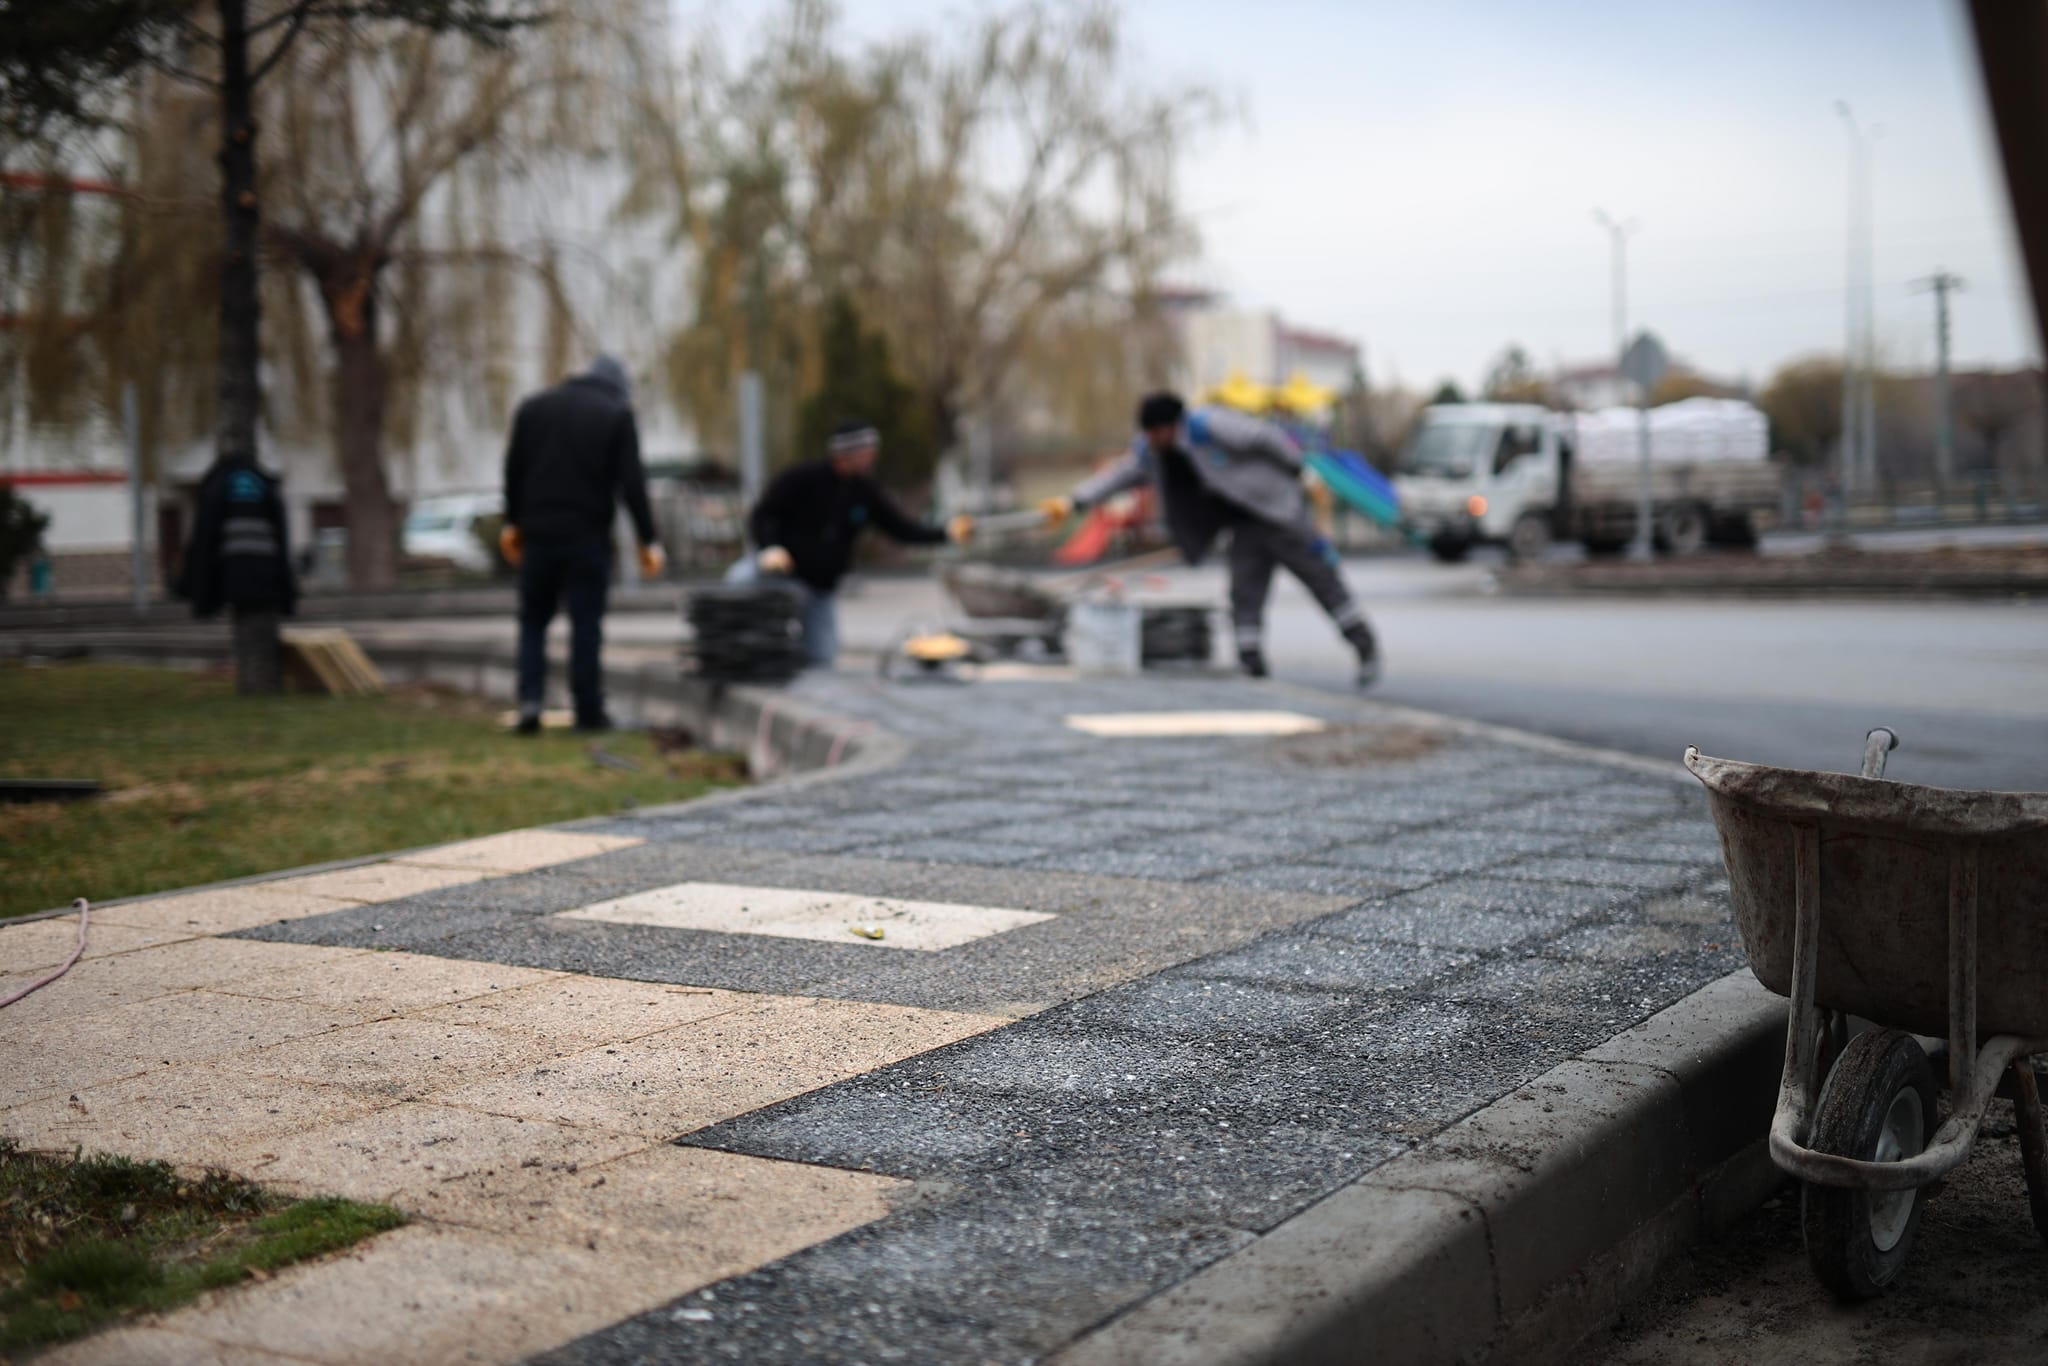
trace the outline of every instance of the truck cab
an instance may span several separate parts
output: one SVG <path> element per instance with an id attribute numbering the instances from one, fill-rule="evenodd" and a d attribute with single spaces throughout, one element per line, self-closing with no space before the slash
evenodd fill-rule
<path id="1" fill-rule="evenodd" d="M 1425 538 L 1433 554 L 1445 562 L 1460 561 L 1475 543 L 1506 543 L 1517 557 L 1535 558 L 1550 544 L 1570 454 L 1553 413 L 1538 405 L 1468 403 L 1431 406 L 1425 411 L 1397 462 L 1395 483 L 1404 520 Z"/>

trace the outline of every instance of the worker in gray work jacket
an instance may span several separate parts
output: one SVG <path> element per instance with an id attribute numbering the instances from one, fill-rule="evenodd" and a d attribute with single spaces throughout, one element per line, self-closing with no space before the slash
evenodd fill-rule
<path id="1" fill-rule="evenodd" d="M 1171 538 L 1189 564 L 1199 563 L 1221 532 L 1229 531 L 1230 598 L 1235 642 L 1244 671 L 1257 678 L 1267 674 L 1263 645 L 1263 616 L 1275 566 L 1284 566 L 1307 587 L 1357 653 L 1357 684 L 1367 686 L 1377 679 L 1379 668 L 1375 637 L 1317 533 L 1309 501 L 1321 486 L 1295 442 L 1276 425 L 1231 409 L 1210 407 L 1189 412 L 1178 395 L 1160 392 L 1142 400 L 1136 421 L 1141 433 L 1126 458 L 1078 486 L 1069 497 L 1050 499 L 1040 507 L 1053 524 L 1148 480 L 1156 483 Z"/>

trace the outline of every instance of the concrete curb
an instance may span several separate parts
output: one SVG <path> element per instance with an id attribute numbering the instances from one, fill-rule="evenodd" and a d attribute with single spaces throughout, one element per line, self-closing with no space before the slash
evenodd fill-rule
<path id="1" fill-rule="evenodd" d="M 1727 1229 L 1783 1181 L 1764 1150 L 1783 1050 L 1785 1005 L 1743 972 L 1724 977 L 1636 1027 L 1549 1072 L 1272 1230 L 1255 1243 L 1095 1330 L 1053 1359 L 1057 1366 L 1106 1366 L 1138 1360 L 1163 1366 L 1250 1366 L 1254 1363 L 1543 1363 L 1560 1361 L 1645 1288 L 1679 1251 L 1702 1235 Z"/>

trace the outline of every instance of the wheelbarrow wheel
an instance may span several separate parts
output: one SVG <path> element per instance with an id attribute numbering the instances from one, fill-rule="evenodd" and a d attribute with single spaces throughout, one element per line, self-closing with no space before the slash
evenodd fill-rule
<path id="1" fill-rule="evenodd" d="M 1851 1040 L 1831 1070 L 1819 1096 L 1810 1147 L 1821 1152 L 1868 1161 L 1896 1161 L 1922 1153 L 1935 1122 L 1935 1088 L 1931 1070 L 1918 1041 L 1900 1030 L 1871 1030 Z M 1864 1301 L 1882 1294 L 1905 1266 L 1918 1228 L 1924 1190 L 1869 1191 L 1808 1184 L 1802 1188 L 1802 1224 L 1808 1259 L 1818 1279 L 1837 1297 L 1846 1301 Z"/>

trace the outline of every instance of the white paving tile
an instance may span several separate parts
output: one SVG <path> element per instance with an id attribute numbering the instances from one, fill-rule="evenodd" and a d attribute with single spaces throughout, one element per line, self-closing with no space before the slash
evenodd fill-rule
<path id="1" fill-rule="evenodd" d="M 565 918 L 813 940 L 905 950 L 942 950 L 1051 918 L 1047 913 L 991 907 L 903 900 L 827 891 L 688 882 L 615 899 L 560 913 Z M 879 939 L 856 932 L 879 929 Z"/>
<path id="2" fill-rule="evenodd" d="M 1282 736 L 1316 732 L 1326 729 L 1328 723 L 1306 714 L 1277 710 L 1249 710 L 1245 711 L 1191 711 L 1073 714 L 1065 717 L 1066 726 L 1095 736 L 1118 738 L 1217 737 L 1242 736 Z"/>

